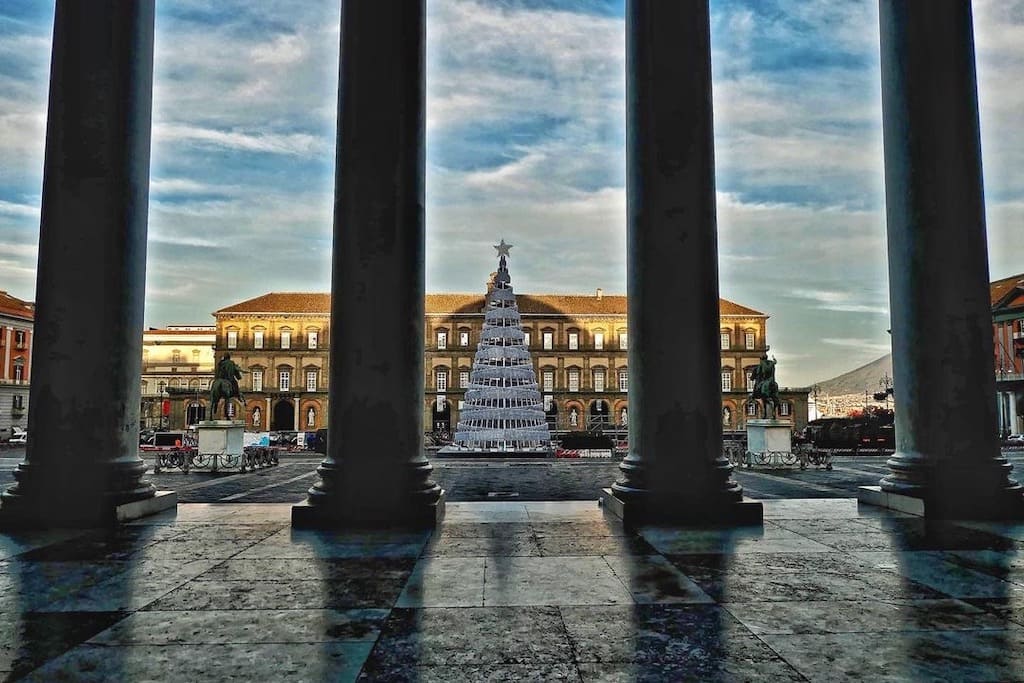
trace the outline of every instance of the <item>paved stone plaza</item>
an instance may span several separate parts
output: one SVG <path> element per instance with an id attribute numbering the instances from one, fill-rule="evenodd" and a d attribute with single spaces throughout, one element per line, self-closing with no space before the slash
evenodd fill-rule
<path id="1" fill-rule="evenodd" d="M 224 680 L 329 681 L 659 681 L 1024 680 L 1024 525 L 937 523 L 864 507 L 851 500 L 766 501 L 764 528 L 681 530 L 647 528 L 632 534 L 590 502 L 534 503 L 454 503 L 438 532 L 340 533 L 291 530 L 288 504 L 181 505 L 177 510 L 108 531 L 49 532 L 0 535 L 0 602 L 4 615 L 0 667 L 13 678 L 35 681 Z"/>
<path id="2" fill-rule="evenodd" d="M 600 488 L 608 486 L 620 476 L 617 461 L 560 461 L 514 460 L 491 462 L 434 459 L 434 477 L 445 490 L 449 501 L 542 500 L 594 500 Z M 242 474 L 183 473 L 174 471 L 153 475 L 151 471 L 146 476 L 160 488 L 177 491 L 181 502 L 226 503 L 300 502 L 316 479 L 315 469 L 322 462 L 318 455 L 297 454 L 283 456 L 280 466 Z M 888 473 L 885 456 L 845 456 L 836 458 L 833 471 L 819 469 L 735 470 L 734 475 L 744 488 L 745 495 L 755 499 L 855 497 L 858 486 L 875 485 Z M 24 454 L 24 449 L 0 451 L 0 487 L 13 484 L 13 471 Z M 1003 453 L 1014 465 L 1014 472 L 1024 472 L 1024 451 L 1007 451 Z"/>

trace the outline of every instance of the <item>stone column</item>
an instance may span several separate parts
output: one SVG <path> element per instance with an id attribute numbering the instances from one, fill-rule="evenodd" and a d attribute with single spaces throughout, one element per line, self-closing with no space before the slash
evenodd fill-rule
<path id="1" fill-rule="evenodd" d="M 892 473 L 881 481 L 882 492 L 921 499 L 926 516 L 986 518 L 1020 515 L 1021 487 L 1009 477 L 1011 466 L 1000 454 L 998 441 L 987 250 L 971 3 L 963 2 L 911 2 L 907 0 L 880 0 L 883 125 L 896 436 L 896 454 L 887 462 Z"/>
<path id="2" fill-rule="evenodd" d="M 294 526 L 334 526 L 380 524 L 433 525 L 443 510 L 443 491 L 428 478 L 432 468 L 423 455 L 424 337 L 425 268 L 424 263 L 424 124 L 425 0 L 345 0 L 342 8 L 331 323 L 328 454 L 319 469 L 320 481 L 310 489 L 307 502 L 293 509 Z"/>
<path id="3" fill-rule="evenodd" d="M 97 0 L 87 3 L 58 0 L 55 11 L 36 291 L 35 336 L 27 456 L 15 473 L 17 483 L 1 496 L 3 523 L 49 526 L 98 524 L 133 514 L 124 512 L 174 504 L 173 494 L 154 501 L 155 488 L 141 477 L 147 467 L 138 455 L 138 440 L 148 201 L 153 57 L 154 0 Z"/>
<path id="4" fill-rule="evenodd" d="M 719 303 L 713 143 L 709 0 L 682 3 L 653 0 L 628 0 L 626 9 L 627 73 L 627 257 L 629 404 L 630 452 L 620 465 L 623 476 L 604 501 L 627 520 L 704 521 L 761 521 L 761 504 L 743 505 L 741 487 L 731 479 L 732 467 L 723 455 L 720 382 Z"/>

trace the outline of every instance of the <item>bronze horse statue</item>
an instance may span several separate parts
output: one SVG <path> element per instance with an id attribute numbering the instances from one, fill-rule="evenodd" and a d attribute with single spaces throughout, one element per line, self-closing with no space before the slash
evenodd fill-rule
<path id="1" fill-rule="evenodd" d="M 237 398 L 244 408 L 244 398 L 240 391 L 237 380 L 241 378 L 241 370 L 231 359 L 229 354 L 225 353 L 217 366 L 215 379 L 211 382 L 209 403 L 211 419 L 215 419 L 216 412 L 218 405 L 223 398 L 224 402 L 223 417 L 228 418 L 228 405 L 232 398 Z"/>
<path id="2" fill-rule="evenodd" d="M 775 379 L 775 360 L 768 360 L 767 355 L 763 355 L 759 364 L 753 371 L 751 375 L 754 385 L 750 400 L 760 399 L 762 403 L 762 419 L 768 419 L 770 405 L 771 409 L 771 419 L 775 419 L 780 401 L 778 384 Z"/>

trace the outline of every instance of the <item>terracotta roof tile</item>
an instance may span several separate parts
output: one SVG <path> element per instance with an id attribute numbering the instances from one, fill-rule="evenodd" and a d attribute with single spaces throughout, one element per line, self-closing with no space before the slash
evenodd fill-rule
<path id="1" fill-rule="evenodd" d="M 10 295 L 4 291 L 0 291 L 0 314 L 4 314 L 9 315 L 29 321 L 34 320 L 34 304 L 17 298 Z"/>
<path id="2" fill-rule="evenodd" d="M 596 295 L 528 294 L 517 294 L 517 301 L 520 312 L 528 314 L 593 314 L 624 315 L 626 311 L 626 296 L 603 294 L 599 299 Z M 299 293 L 273 292 L 220 309 L 214 314 L 239 313 L 301 313 L 330 314 L 330 293 Z M 464 313 L 478 313 L 484 308 L 484 294 L 450 293 L 426 294 L 425 310 L 427 314 Z M 725 315 L 738 315 L 761 316 L 766 314 L 725 299 L 720 299 L 720 314 Z"/>
<path id="3" fill-rule="evenodd" d="M 994 306 L 998 303 L 1012 290 L 1017 286 L 1024 287 L 1024 273 L 992 282 L 990 286 L 991 305 Z"/>

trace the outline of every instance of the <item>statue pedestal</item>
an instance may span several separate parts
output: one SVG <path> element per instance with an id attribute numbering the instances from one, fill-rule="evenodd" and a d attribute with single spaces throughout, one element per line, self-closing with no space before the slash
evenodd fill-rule
<path id="1" fill-rule="evenodd" d="M 198 466 L 203 466 L 204 461 L 208 461 L 212 470 L 217 470 L 219 464 L 232 468 L 244 465 L 244 448 L 243 444 L 244 422 L 236 420 L 209 420 L 199 422 L 197 426 L 198 434 L 198 447 L 195 459 Z"/>
<path id="2" fill-rule="evenodd" d="M 747 451 L 751 453 L 762 453 L 766 452 L 781 453 L 790 453 L 792 449 L 791 433 L 792 427 L 791 422 L 774 419 L 753 419 L 746 422 L 747 439 Z"/>

